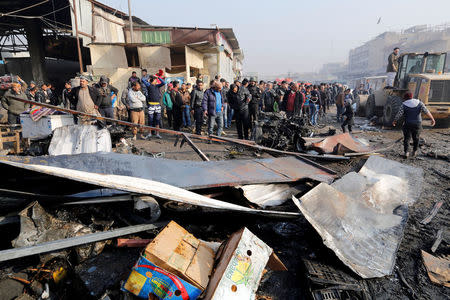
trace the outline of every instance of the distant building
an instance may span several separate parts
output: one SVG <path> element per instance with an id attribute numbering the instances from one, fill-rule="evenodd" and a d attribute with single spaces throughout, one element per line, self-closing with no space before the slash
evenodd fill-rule
<path id="1" fill-rule="evenodd" d="M 354 49 L 350 50 L 349 55 L 348 78 L 355 78 L 359 77 L 380 75 L 385 73 L 387 64 L 387 57 L 392 52 L 394 47 L 399 47 L 401 53 L 410 52 L 450 52 L 450 24 L 444 24 L 442 25 L 430 27 L 426 25 L 420 25 L 409 28 L 400 32 L 384 32 L 373 39 Z M 446 70 L 448 70 L 449 60 L 447 60 Z"/>

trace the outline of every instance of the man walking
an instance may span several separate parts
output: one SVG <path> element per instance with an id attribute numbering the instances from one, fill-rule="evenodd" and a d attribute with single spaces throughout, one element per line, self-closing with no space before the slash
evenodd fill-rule
<path id="1" fill-rule="evenodd" d="M 191 107 L 193 111 L 195 123 L 195 132 L 197 135 L 201 135 L 201 131 L 203 123 L 203 115 L 202 102 L 204 95 L 203 87 L 203 83 L 201 80 L 197 80 L 196 85 L 191 93 Z"/>
<path id="2" fill-rule="evenodd" d="M 386 88 L 392 88 L 394 85 L 395 78 L 398 70 L 398 61 L 399 55 L 398 57 L 399 52 L 399 48 L 397 46 L 389 56 L 388 58 L 387 73 Z"/>
<path id="3" fill-rule="evenodd" d="M 214 80 L 214 81 L 210 89 L 205 92 L 203 97 L 202 106 L 205 116 L 208 116 L 208 135 L 213 135 L 214 127 L 217 123 L 218 130 L 216 135 L 221 136 L 223 128 L 223 100 L 222 85 L 218 80 Z"/>
<path id="4" fill-rule="evenodd" d="M 404 101 L 399 111 L 395 117 L 393 122 L 393 126 L 396 126 L 398 120 L 403 116 L 405 117 L 405 122 L 403 127 L 404 141 L 404 157 L 407 158 L 410 156 L 408 151 L 411 138 L 413 139 L 413 149 L 412 156 L 416 157 L 417 153 L 420 135 L 422 128 L 422 122 L 421 113 L 426 114 L 431 120 L 431 126 L 435 126 L 435 119 L 429 111 L 422 102 L 418 99 L 414 99 L 411 92 L 407 92 L 404 96 Z"/>

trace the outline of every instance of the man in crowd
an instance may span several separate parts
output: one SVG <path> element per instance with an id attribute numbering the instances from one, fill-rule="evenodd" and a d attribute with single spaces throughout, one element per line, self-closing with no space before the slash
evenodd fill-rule
<path id="1" fill-rule="evenodd" d="M 301 115 L 302 107 L 305 98 L 304 94 L 299 91 L 298 88 L 298 84 L 293 82 L 290 85 L 290 90 L 285 93 L 283 101 L 281 107 L 282 105 L 282 110 L 285 111 L 287 116 L 290 117 L 295 116 L 299 116 Z"/>
<path id="2" fill-rule="evenodd" d="M 224 108 L 223 111 L 224 127 L 227 128 L 229 127 L 229 124 L 231 124 L 231 120 L 229 121 L 228 122 L 229 110 L 232 110 L 231 109 L 228 103 L 227 95 L 229 91 L 229 85 L 227 81 L 223 78 L 219 80 L 222 85 L 222 93 L 224 98 L 223 99 L 223 104 Z M 222 133 L 225 135 L 225 132 Z"/>
<path id="3" fill-rule="evenodd" d="M 205 117 L 208 116 L 208 134 L 211 135 L 213 134 L 214 127 L 217 123 L 218 130 L 216 135 L 221 136 L 223 128 L 223 100 L 222 85 L 218 80 L 214 80 L 210 88 L 205 91 L 202 103 L 202 107 L 204 112 Z"/>
<path id="4" fill-rule="evenodd" d="M 137 73 L 134 71 L 133 71 L 131 76 L 128 81 L 128 86 L 131 87 L 131 84 L 134 82 L 138 82 L 140 85 L 141 87 L 141 81 L 138 76 L 137 78 Z"/>
<path id="5" fill-rule="evenodd" d="M 187 90 L 187 86 L 184 82 L 181 86 L 180 93 L 182 98 L 183 104 L 183 110 L 182 119 L 183 127 L 187 128 L 191 126 L 190 109 L 190 103 L 191 97 L 189 91 Z"/>
<path id="6" fill-rule="evenodd" d="M 73 88 L 70 93 L 69 97 L 72 101 L 72 105 L 77 109 L 75 110 L 85 113 L 99 116 L 101 114 L 97 111 L 102 100 L 96 88 L 88 85 L 88 81 L 86 77 L 80 75 L 80 86 Z M 81 117 L 79 118 L 81 124 L 91 124 L 91 120 L 89 118 Z"/>
<path id="7" fill-rule="evenodd" d="M 257 121 L 258 115 L 258 111 L 261 99 L 262 92 L 261 92 L 260 88 L 256 84 L 256 82 L 254 78 L 250 78 L 250 82 L 248 88 L 249 91 L 252 97 L 251 98 L 249 105 L 250 123 L 252 127 L 253 123 L 253 122 Z"/>
<path id="8" fill-rule="evenodd" d="M 337 121 L 339 124 L 342 120 L 342 115 L 344 107 L 345 93 L 345 92 L 342 87 L 339 90 L 335 103 L 336 103 L 336 115 Z"/>
<path id="9" fill-rule="evenodd" d="M 40 86 L 40 88 L 37 93 L 39 93 L 39 96 L 40 102 L 48 104 L 50 104 L 51 100 L 50 102 L 48 87 L 47 84 L 43 83 Z"/>
<path id="10" fill-rule="evenodd" d="M 99 81 L 95 86 L 99 95 L 100 99 L 99 112 L 104 117 L 110 118 L 114 118 L 114 110 L 112 101 L 114 97 L 118 97 L 118 89 L 108 83 L 108 80 L 106 76 L 102 75 Z"/>
<path id="11" fill-rule="evenodd" d="M 409 144 L 412 137 L 413 140 L 413 148 L 412 157 L 416 157 L 418 148 L 420 135 L 422 128 L 422 122 L 421 113 L 426 114 L 431 120 L 431 126 L 434 126 L 436 123 L 434 118 L 432 115 L 422 102 L 418 99 L 414 99 L 412 93 L 408 92 L 404 94 L 404 101 L 399 111 L 395 117 L 393 122 L 393 126 L 396 126 L 399 119 L 404 116 L 405 118 L 405 122 L 403 126 L 404 144 L 404 157 L 407 158 L 409 157 Z"/>
<path id="12" fill-rule="evenodd" d="M 347 126 L 350 133 L 352 132 L 352 126 L 354 123 L 353 116 L 354 118 L 354 112 L 352 106 L 352 102 L 348 97 L 344 102 L 344 110 L 342 114 L 343 120 L 343 124 L 342 122 L 341 127 L 344 133 L 346 132 L 345 126 Z M 350 92 L 351 91 L 347 92 L 350 93 Z"/>
<path id="13" fill-rule="evenodd" d="M 141 86 L 142 92 L 147 98 L 148 96 L 148 88 L 150 84 L 150 77 L 148 73 L 147 74 L 147 69 L 143 69 L 141 72 L 142 75 L 141 80 Z"/>
<path id="14" fill-rule="evenodd" d="M 162 101 L 164 106 L 168 121 L 168 127 L 170 128 L 172 127 L 173 113 L 172 108 L 173 110 L 173 105 L 171 97 L 172 83 L 171 83 L 167 85 L 167 88 L 163 95 L 163 99 Z"/>
<path id="15" fill-rule="evenodd" d="M 131 87 L 128 91 L 127 103 L 127 107 L 130 112 L 131 122 L 141 125 L 145 125 L 144 103 L 146 99 L 145 95 L 141 91 L 141 87 L 138 81 L 131 82 Z M 138 129 L 137 127 L 133 127 L 132 131 L 133 135 L 133 140 L 137 140 L 137 135 Z M 141 134 L 140 137 L 143 138 L 142 133 L 142 129 L 140 129 Z"/>
<path id="16" fill-rule="evenodd" d="M 160 88 L 164 86 L 166 83 L 162 78 L 155 75 L 151 75 L 147 80 L 149 84 L 147 87 L 148 95 L 147 94 L 148 106 L 148 124 L 153 127 L 160 128 L 161 116 L 162 111 L 161 92 Z M 159 133 L 160 132 L 156 132 L 156 138 L 162 139 Z M 146 138 L 149 138 L 153 135 L 150 131 Z"/>
<path id="17" fill-rule="evenodd" d="M 69 96 L 70 93 L 72 88 L 70 81 L 69 81 L 65 83 L 65 86 L 62 93 L 62 103 L 64 108 L 69 109 L 73 109 L 75 108 L 71 106 L 71 102 Z"/>
<path id="18" fill-rule="evenodd" d="M 326 85 L 321 83 L 319 92 L 320 94 L 319 111 L 324 115 L 326 114 L 327 106 L 328 99 L 326 89 Z"/>
<path id="19" fill-rule="evenodd" d="M 19 119 L 20 114 L 29 108 L 30 106 L 29 104 L 13 99 L 18 97 L 19 99 L 28 100 L 27 96 L 23 90 L 20 84 L 16 82 L 12 82 L 10 90 L 6 91 L 2 98 L 1 103 L 4 109 L 8 110 L 8 124 L 20 124 L 20 117 Z"/>
<path id="20" fill-rule="evenodd" d="M 395 79 L 398 69 L 399 48 L 397 46 L 389 56 L 388 59 L 387 71 L 386 88 L 393 88 Z"/>
<path id="21" fill-rule="evenodd" d="M 202 102 L 204 95 L 203 87 L 203 83 L 200 79 L 196 81 L 196 85 L 195 87 L 191 93 L 191 107 L 193 111 L 195 123 L 195 133 L 200 136 L 203 122 L 203 115 Z"/>
<path id="22" fill-rule="evenodd" d="M 236 127 L 239 139 L 249 140 L 249 129 L 250 125 L 248 104 L 251 98 L 251 95 L 246 87 L 242 85 L 240 87 L 236 84 L 232 84 L 229 91 L 227 96 L 228 98 L 229 104 L 234 110 L 235 115 L 236 119 Z"/>
<path id="23" fill-rule="evenodd" d="M 172 108 L 173 116 L 173 129 L 177 131 L 181 130 L 182 123 L 183 105 L 183 101 L 181 95 L 179 91 L 179 82 L 177 81 L 173 81 L 172 84 L 172 89 L 170 94 L 172 103 L 173 104 Z"/>
<path id="24" fill-rule="evenodd" d="M 267 84 L 267 88 L 263 94 L 263 111 L 268 112 L 276 112 L 279 110 L 277 100 L 278 96 L 276 92 L 273 88 L 273 84 L 270 82 L 268 83 Z"/>

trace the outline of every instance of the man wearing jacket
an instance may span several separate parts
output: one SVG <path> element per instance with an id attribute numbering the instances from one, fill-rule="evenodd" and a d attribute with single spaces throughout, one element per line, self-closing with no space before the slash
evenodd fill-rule
<path id="1" fill-rule="evenodd" d="M 275 107 L 274 106 L 276 102 L 278 107 L 278 103 L 277 100 L 278 96 L 276 92 L 273 88 L 273 84 L 270 82 L 268 83 L 267 84 L 267 88 L 263 94 L 263 111 L 266 112 L 275 112 Z M 278 111 L 278 108 L 277 109 L 276 111 Z"/>
<path id="2" fill-rule="evenodd" d="M 212 136 L 215 124 L 217 124 L 218 128 L 217 135 L 221 136 L 223 128 L 223 101 L 224 97 L 222 91 L 222 85 L 218 80 L 214 80 L 211 88 L 206 91 L 203 98 L 202 102 L 202 106 L 205 116 L 208 116 L 208 134 Z"/>
<path id="3" fill-rule="evenodd" d="M 345 93 L 342 87 L 340 90 L 336 98 L 336 102 L 335 100 L 336 106 L 336 113 L 337 121 L 339 124 L 342 120 L 342 115 L 344 108 Z"/>
<path id="4" fill-rule="evenodd" d="M 391 89 L 394 85 L 395 78 L 398 70 L 398 61 L 399 55 L 398 57 L 399 52 L 399 48 L 397 46 L 389 56 L 388 58 L 387 73 L 386 87 L 391 87 Z"/>
<path id="5" fill-rule="evenodd" d="M 96 88 L 88 85 L 87 77 L 80 76 L 80 86 L 76 87 L 72 89 L 69 95 L 73 106 L 76 107 L 76 110 L 88 114 L 99 115 L 98 109 L 102 100 Z M 81 117 L 81 124 L 90 124 L 92 121 L 88 118 Z"/>
<path id="6" fill-rule="evenodd" d="M 249 139 L 249 127 L 250 127 L 248 103 L 250 102 L 251 96 L 247 88 L 242 85 L 240 87 L 236 84 L 232 84 L 228 93 L 227 97 L 230 105 L 234 110 L 236 118 L 236 127 L 239 139 Z"/>
<path id="7" fill-rule="evenodd" d="M 181 95 L 179 91 L 179 82 L 177 81 L 173 81 L 172 84 L 173 86 L 170 94 L 173 107 L 172 111 L 173 113 L 173 128 L 176 132 L 181 130 L 182 121 L 182 117 L 183 101 Z"/>
<path id="8" fill-rule="evenodd" d="M 281 106 L 281 110 L 285 111 L 287 116 L 289 117 L 296 116 L 300 116 L 301 114 L 302 108 L 305 101 L 305 95 L 299 91 L 298 90 L 298 85 L 295 83 L 291 83 L 290 86 L 290 91 L 287 91 L 284 95 L 284 97 Z"/>
<path id="9" fill-rule="evenodd" d="M 106 76 L 102 75 L 99 81 L 95 86 L 99 95 L 100 99 L 99 112 L 104 117 L 110 118 L 114 118 L 114 111 L 112 101 L 112 99 L 118 95 L 118 89 L 108 83 L 108 80 Z"/>
<path id="10" fill-rule="evenodd" d="M 160 89 L 162 87 L 166 84 L 162 78 L 155 75 L 151 75 L 148 80 L 149 84 L 147 87 L 148 112 L 148 125 L 154 127 L 159 128 L 160 126 L 162 106 L 161 100 L 162 100 Z M 161 139 L 159 132 L 156 132 L 156 137 Z M 151 131 L 147 136 L 149 139 L 152 135 Z M 159 84 L 158 82 L 159 79 Z"/>
<path id="11" fill-rule="evenodd" d="M 3 95 L 1 102 L 2 106 L 8 111 L 8 124 L 20 124 L 20 120 L 19 118 L 20 114 L 29 108 L 30 106 L 29 104 L 13 99 L 18 97 L 19 99 L 28 100 L 25 93 L 22 89 L 20 84 L 16 82 L 11 84 L 11 88 Z"/>
<path id="12" fill-rule="evenodd" d="M 193 111 L 195 123 L 195 133 L 198 135 L 202 134 L 201 133 L 201 128 L 203 124 L 203 114 L 202 103 L 204 95 L 203 87 L 203 83 L 200 79 L 196 81 L 196 85 L 194 88 L 191 93 L 191 108 Z"/>
<path id="13" fill-rule="evenodd" d="M 256 121 L 257 121 L 258 115 L 258 109 L 260 104 L 261 98 L 262 93 L 260 89 L 256 84 L 256 82 L 254 78 L 250 78 L 250 82 L 248 88 L 249 91 L 252 97 L 250 102 L 249 105 L 249 111 L 251 126 L 255 120 Z"/>

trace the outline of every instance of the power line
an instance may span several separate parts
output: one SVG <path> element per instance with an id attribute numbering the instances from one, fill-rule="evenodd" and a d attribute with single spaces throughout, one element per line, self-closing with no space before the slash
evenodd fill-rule
<path id="1" fill-rule="evenodd" d="M 18 12 L 26 10 L 40 5 L 45 3 L 49 1 L 50 0 L 44 0 L 44 1 L 34 4 L 30 6 L 13 11 L 5 13 L 0 13 L 0 17 L 5 16 L 6 16 L 17 13 Z"/>

